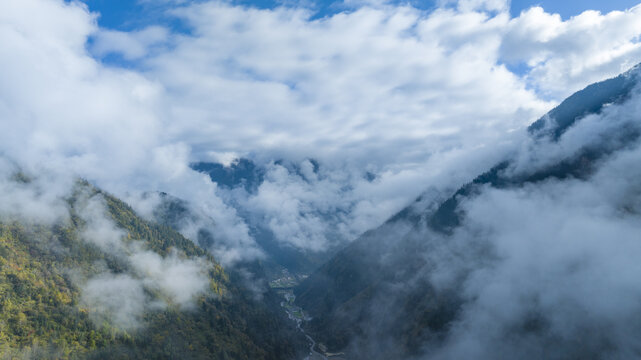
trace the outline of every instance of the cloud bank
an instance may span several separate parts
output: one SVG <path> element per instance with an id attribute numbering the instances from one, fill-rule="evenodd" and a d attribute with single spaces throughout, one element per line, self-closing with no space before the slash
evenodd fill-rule
<path id="1" fill-rule="evenodd" d="M 525 179 L 524 175 L 540 174 L 565 161 L 567 176 L 551 176 L 533 181 L 509 183 L 495 187 L 485 184 L 459 198 L 461 225 L 446 235 L 416 223 L 411 233 L 395 231 L 370 244 L 379 244 L 380 263 L 396 275 L 384 285 L 375 285 L 381 290 L 371 303 L 370 319 L 360 325 L 368 339 L 356 338 L 349 349 L 359 358 L 397 358 L 407 344 L 422 338 L 418 352 L 410 358 L 423 359 L 494 359 L 501 358 L 542 359 L 592 358 L 624 359 L 638 357 L 641 350 L 638 316 L 641 287 L 636 280 L 641 270 L 638 264 L 641 248 L 639 240 L 641 195 L 637 162 L 641 155 L 639 136 L 641 127 L 639 82 L 630 99 L 622 104 L 607 106 L 601 114 L 585 116 L 563 134 L 557 142 L 541 138 L 531 139 L 515 153 L 512 162 L 502 175 L 510 179 Z M 393 326 L 410 330 L 417 323 L 423 324 L 421 331 L 412 332 L 413 339 L 400 338 L 386 330 Z M 571 176 L 571 166 L 584 167 L 580 177 Z M 390 245 L 388 240 L 403 237 L 403 241 Z M 418 303 L 409 295 L 422 296 Z M 418 318 L 404 318 L 408 313 Z M 595 151 L 601 156 L 588 156 Z"/>
<path id="2" fill-rule="evenodd" d="M 345 11 L 315 19 L 311 9 L 284 6 L 262 10 L 216 1 L 166 4 L 168 13 L 184 22 L 191 32 L 179 34 L 158 26 L 126 32 L 98 28 L 95 15 L 83 4 L 58 0 L 27 0 L 0 4 L 0 79 L 0 141 L 3 154 L 34 173 L 49 169 L 86 178 L 133 203 L 145 191 L 163 191 L 195 204 L 216 223 L 219 256 L 232 262 L 259 256 L 250 228 L 234 206 L 242 202 L 257 214 L 268 214 L 265 221 L 283 241 L 306 250 L 322 250 L 333 242 L 322 232 L 336 227 L 346 242 L 368 228 L 375 227 L 431 186 L 441 190 L 460 185 L 517 145 L 514 135 L 568 94 L 597 79 L 613 75 L 641 60 L 638 43 L 640 8 L 605 14 L 590 11 L 565 21 L 536 7 L 510 19 L 506 1 L 474 1 L 444 2 L 432 12 L 385 2 L 346 5 Z M 246 200 L 235 199 L 203 175 L 190 170 L 189 162 L 211 159 L 211 154 L 234 154 L 249 157 L 267 167 L 273 175 L 257 195 Z M 304 180 L 298 175 L 285 178 L 271 162 L 280 158 L 301 164 L 307 159 L 316 159 L 329 175 L 320 180 Z M 127 68 L 102 63 L 101 56 L 120 56 L 134 65 Z M 354 214 L 325 217 L 307 210 L 311 207 Z M 377 176 L 375 181 L 362 181 L 368 172 Z M 273 196 L 282 196 L 282 208 L 274 203 Z"/>
<path id="3" fill-rule="evenodd" d="M 137 239 L 126 241 L 127 235 L 125 231 L 117 227 L 107 212 L 104 198 L 99 194 L 91 194 L 84 191 L 77 194 L 77 212 L 84 223 L 80 237 L 122 261 L 130 268 L 130 272 L 117 274 L 107 270 L 80 281 L 83 303 L 89 310 L 91 315 L 101 324 L 101 319 L 107 318 L 120 328 L 129 329 L 141 326 L 141 321 L 144 311 L 163 308 L 172 305 L 188 309 L 194 305 L 193 301 L 198 295 L 207 294 L 209 287 L 209 280 L 207 273 L 209 266 L 206 260 L 197 258 L 193 259 L 182 258 L 175 250 L 165 257 L 144 248 L 143 244 Z M 154 300 L 149 294 L 160 295 Z"/>
<path id="4" fill-rule="evenodd" d="M 442 348 L 427 350 L 430 358 L 452 359 L 471 356 L 478 358 L 514 357 L 559 359 L 576 357 L 625 359 L 638 356 L 641 346 L 638 340 L 641 329 L 637 323 L 641 288 L 635 280 L 641 271 L 636 260 L 641 250 L 638 235 L 640 228 L 638 171 L 634 164 L 641 154 L 638 142 L 611 156 L 601 163 L 598 171 L 588 179 L 550 180 L 511 190 L 487 189 L 464 205 L 466 222 L 453 241 L 460 245 L 483 242 L 497 258 L 473 270 L 467 275 L 461 289 L 465 304 L 450 330 L 450 334 Z M 611 109 L 597 119 L 588 119 L 567 134 L 561 142 L 572 141 L 572 132 L 602 134 L 613 120 L 618 120 L 617 132 L 638 130 L 641 119 L 637 116 L 640 102 L 637 94 L 634 100 L 618 109 Z M 453 268 L 442 263 L 435 276 L 441 277 Z M 587 136 L 584 146 L 592 146 L 598 142 Z M 609 141 L 605 135 L 600 144 Z"/>

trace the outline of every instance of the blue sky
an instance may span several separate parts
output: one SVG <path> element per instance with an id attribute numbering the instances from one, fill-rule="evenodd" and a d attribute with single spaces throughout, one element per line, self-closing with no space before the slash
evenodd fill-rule
<path id="1" fill-rule="evenodd" d="M 163 8 L 162 1 L 106 0 L 83 0 L 93 12 L 100 12 L 99 24 L 103 27 L 122 30 L 130 30 L 143 27 L 152 23 L 166 24 L 175 30 L 182 30 L 181 25 L 173 19 L 163 15 Z M 569 1 L 547 0 L 542 1 L 532 0 L 512 0 L 511 10 L 512 16 L 517 16 L 522 11 L 532 6 L 539 5 L 545 8 L 547 12 L 559 13 L 565 19 L 589 9 L 598 10 L 602 12 L 627 9 L 639 3 L 639 0 L 612 0 L 608 1 L 596 0 L 573 0 Z M 315 1 L 314 5 L 318 11 L 317 16 L 324 16 L 341 10 L 340 5 L 333 1 Z M 233 3 L 264 8 L 274 7 L 283 2 L 282 0 L 234 0 Z M 416 0 L 409 0 L 411 4 L 416 7 L 430 9 L 437 1 L 431 0 L 424 1 Z"/>
<path id="2" fill-rule="evenodd" d="M 87 4 L 92 12 L 96 12 L 100 14 L 98 22 L 102 28 L 127 31 L 145 28 L 150 25 L 160 25 L 179 33 L 189 33 L 190 29 L 177 18 L 166 14 L 168 8 L 177 3 L 186 3 L 203 2 L 207 0 L 80 0 Z M 565 20 L 586 10 L 598 10 L 605 13 L 614 10 L 623 10 L 638 4 L 641 0 L 612 0 L 607 2 L 599 0 L 573 0 L 569 1 L 547 0 L 540 1 L 534 0 L 511 0 L 511 15 L 515 17 L 523 11 L 533 6 L 540 5 L 549 13 L 558 13 Z M 309 0 L 308 5 L 316 10 L 314 17 L 324 17 L 345 10 L 344 1 L 320 0 Z M 229 0 L 230 3 L 261 8 L 271 8 L 284 4 L 304 3 L 296 0 Z M 128 61 L 116 54 L 107 54 L 99 57 L 103 63 L 121 67 L 131 68 L 139 65 L 138 61 Z M 399 3 L 409 3 L 414 7 L 428 10 L 435 7 L 439 0 L 390 0 Z M 525 74 L 529 69 L 522 63 L 506 63 L 511 71 L 519 75 Z M 90 45 L 95 39 L 89 38 Z"/>
<path id="3" fill-rule="evenodd" d="M 546 9 L 546 11 L 560 14 L 564 20 L 583 11 L 591 9 L 603 12 L 608 12 L 614 10 L 621 10 L 629 8 L 639 3 L 639 0 L 612 0 L 608 1 L 598 0 L 570 0 L 566 1 L 554 0 L 541 1 L 523 0 L 512 0 L 511 12 L 513 16 L 517 16 L 521 11 L 535 5 L 539 5 Z"/>

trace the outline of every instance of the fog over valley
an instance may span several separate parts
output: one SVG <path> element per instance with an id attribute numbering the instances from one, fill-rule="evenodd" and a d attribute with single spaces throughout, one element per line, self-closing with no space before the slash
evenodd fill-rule
<path id="1" fill-rule="evenodd" d="M 632 359 L 641 357 L 641 182 L 641 4 L 624 0 L 610 3 L 490 0 L 369 1 L 139 0 L 126 3 L 97 0 L 0 0 L 0 358 L 38 359 Z"/>

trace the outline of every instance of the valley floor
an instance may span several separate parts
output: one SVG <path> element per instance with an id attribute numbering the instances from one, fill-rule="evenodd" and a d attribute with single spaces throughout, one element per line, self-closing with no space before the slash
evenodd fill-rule
<path id="1" fill-rule="evenodd" d="M 283 277 L 270 281 L 270 286 L 275 289 L 286 299 L 280 303 L 281 307 L 285 310 L 291 320 L 295 321 L 299 330 L 303 333 L 310 343 L 309 353 L 303 360 L 345 360 L 345 353 L 327 353 L 325 346 L 322 344 L 317 344 L 313 338 L 305 332 L 302 326 L 303 322 L 311 320 L 311 319 L 300 306 L 295 304 L 296 297 L 292 290 L 298 283 L 298 278 L 305 278 L 308 276 L 293 276 L 284 270 Z"/>

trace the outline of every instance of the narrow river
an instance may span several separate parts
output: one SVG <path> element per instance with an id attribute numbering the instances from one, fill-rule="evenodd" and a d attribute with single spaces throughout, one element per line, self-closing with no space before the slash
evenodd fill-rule
<path id="1" fill-rule="evenodd" d="M 314 339 L 306 333 L 302 327 L 302 322 L 306 320 L 303 310 L 300 307 L 293 305 L 295 299 L 295 295 L 290 291 L 286 291 L 284 294 L 285 300 L 280 303 L 281 307 L 283 307 L 288 315 L 289 318 L 296 322 L 298 328 L 305 336 L 309 340 L 310 344 L 310 351 L 308 355 L 303 360 L 328 360 L 328 358 L 321 353 L 316 351 L 316 343 Z"/>
<path id="2" fill-rule="evenodd" d="M 304 359 L 307 360 L 313 360 L 318 359 L 329 360 L 325 356 L 315 351 L 315 348 L 316 342 L 307 334 L 299 327 L 299 329 L 301 329 L 306 337 L 310 342 L 310 354 Z"/>

